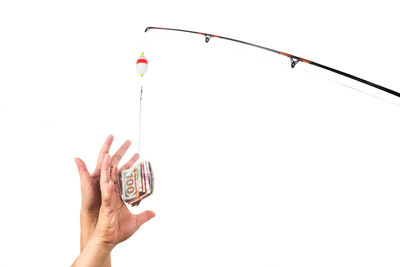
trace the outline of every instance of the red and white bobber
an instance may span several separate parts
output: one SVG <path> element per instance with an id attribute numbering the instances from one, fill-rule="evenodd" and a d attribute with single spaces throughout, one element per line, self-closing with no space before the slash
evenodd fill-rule
<path id="1" fill-rule="evenodd" d="M 143 76 L 146 72 L 148 67 L 148 62 L 145 56 L 144 57 L 144 53 L 141 53 L 141 55 L 138 59 L 136 65 L 137 71 L 143 78 Z"/>

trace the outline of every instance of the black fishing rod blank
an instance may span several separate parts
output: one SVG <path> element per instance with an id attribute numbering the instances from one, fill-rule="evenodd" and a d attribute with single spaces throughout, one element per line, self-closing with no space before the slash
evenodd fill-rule
<path id="1" fill-rule="evenodd" d="M 368 85 L 395 96 L 400 97 L 400 93 L 391 89 L 385 87 L 369 81 L 353 75 L 330 67 L 321 64 L 313 61 L 309 60 L 287 53 L 255 44 L 235 39 L 217 35 L 213 34 L 209 34 L 202 32 L 170 28 L 154 27 L 146 27 L 145 32 L 153 29 L 160 30 L 166 30 L 197 34 L 205 36 L 205 42 L 207 43 L 213 38 L 219 38 L 225 40 L 231 41 L 251 46 L 265 50 L 288 57 L 291 61 L 291 67 L 293 68 L 300 62 L 306 63 L 335 73 Z"/>

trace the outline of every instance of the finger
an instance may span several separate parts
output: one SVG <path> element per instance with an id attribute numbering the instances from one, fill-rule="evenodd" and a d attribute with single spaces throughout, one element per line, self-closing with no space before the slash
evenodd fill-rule
<path id="1" fill-rule="evenodd" d="M 87 169 L 86 165 L 83 160 L 79 158 L 75 158 L 74 160 L 77 166 L 78 170 L 81 180 L 90 178 L 90 175 Z"/>
<path id="2" fill-rule="evenodd" d="M 100 187 L 102 199 L 102 206 L 104 203 L 105 207 L 111 206 L 111 187 L 113 187 L 113 184 L 110 178 L 110 156 L 107 154 L 104 158 L 102 165 L 101 171 L 100 182 Z M 115 189 L 113 188 L 112 188 L 113 191 Z"/>
<path id="3" fill-rule="evenodd" d="M 111 170 L 111 181 L 115 182 L 113 183 L 117 182 L 118 176 L 118 168 L 115 166 L 113 166 Z"/>
<path id="4" fill-rule="evenodd" d="M 97 176 L 99 175 L 101 171 L 101 167 L 105 156 L 108 154 L 113 141 L 113 135 L 109 135 L 106 139 L 99 153 L 97 163 L 95 170 L 92 175 L 93 176 Z"/>
<path id="5" fill-rule="evenodd" d="M 131 145 L 131 141 L 127 140 L 118 150 L 113 156 L 111 160 L 111 166 L 118 166 L 118 164 L 130 146 Z"/>
<path id="6" fill-rule="evenodd" d="M 137 152 L 131 159 L 120 168 L 120 171 L 126 170 L 131 168 L 135 163 L 138 159 L 139 158 L 139 154 Z"/>
<path id="7" fill-rule="evenodd" d="M 118 188 L 118 184 L 117 182 L 119 178 L 118 175 L 118 168 L 115 166 L 114 166 L 111 171 L 111 181 L 113 182 L 115 189 L 114 187 L 114 192 L 117 193 L 119 193 Z"/>
<path id="8" fill-rule="evenodd" d="M 136 215 L 132 215 L 137 217 L 137 228 L 138 228 L 145 223 L 154 217 L 155 217 L 155 213 L 152 211 L 146 211 Z"/>

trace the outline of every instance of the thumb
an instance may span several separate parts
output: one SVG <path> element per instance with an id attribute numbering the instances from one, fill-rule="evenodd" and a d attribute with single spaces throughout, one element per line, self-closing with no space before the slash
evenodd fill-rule
<path id="1" fill-rule="evenodd" d="M 137 223 L 137 228 L 138 228 L 145 223 L 154 217 L 155 217 L 155 213 L 152 211 L 148 211 L 150 210 L 143 212 L 137 215 L 132 215 L 136 217 Z"/>
<path id="2" fill-rule="evenodd" d="M 85 162 L 81 159 L 77 157 L 74 160 L 77 166 L 78 170 L 81 180 L 83 179 L 87 179 L 91 176 L 90 175 L 87 169 Z"/>

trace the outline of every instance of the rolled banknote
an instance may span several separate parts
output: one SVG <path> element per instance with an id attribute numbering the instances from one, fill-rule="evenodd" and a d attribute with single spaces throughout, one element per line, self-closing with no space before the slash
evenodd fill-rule
<path id="1" fill-rule="evenodd" d="M 132 206 L 136 206 L 145 198 L 151 195 L 153 191 L 154 181 L 154 177 L 150 162 L 145 160 L 136 163 L 131 169 L 126 170 L 122 171 L 120 176 L 119 183 L 119 188 L 121 197 L 124 201 Z"/>

